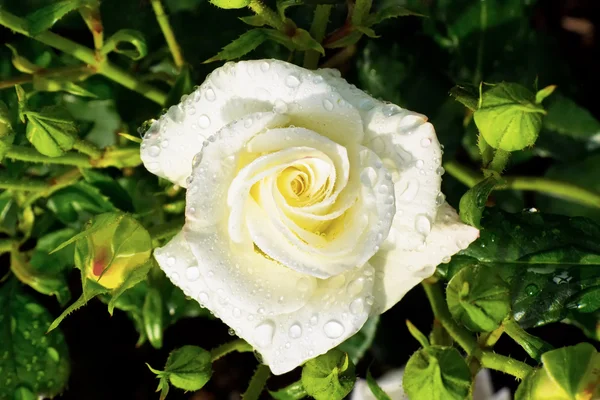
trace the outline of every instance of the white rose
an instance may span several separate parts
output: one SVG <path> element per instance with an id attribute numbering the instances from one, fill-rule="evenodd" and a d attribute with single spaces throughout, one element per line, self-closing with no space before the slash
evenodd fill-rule
<path id="1" fill-rule="evenodd" d="M 145 166 L 151 172 L 187 188 L 186 222 L 182 232 L 153 254 L 168 277 L 188 295 L 200 302 L 258 350 L 275 375 L 287 372 L 309 359 L 328 351 L 358 331 L 370 315 L 382 313 L 401 299 L 411 288 L 434 273 L 435 267 L 476 239 L 479 231 L 463 224 L 440 192 L 442 153 L 432 125 L 423 116 L 374 99 L 341 78 L 337 70 L 310 71 L 275 59 L 229 63 L 215 70 L 197 90 L 155 122 L 144 137 L 141 154 Z"/>
<path id="2" fill-rule="evenodd" d="M 472 400 L 511 400 L 511 394 L 509 388 L 503 388 L 499 391 L 495 393 L 494 392 L 490 371 L 486 369 L 481 369 L 475 377 Z M 404 368 L 392 370 L 380 377 L 377 382 L 381 389 L 389 396 L 391 400 L 410 400 L 403 390 L 402 383 Z M 349 400 L 376 400 L 365 379 L 358 379 Z"/>

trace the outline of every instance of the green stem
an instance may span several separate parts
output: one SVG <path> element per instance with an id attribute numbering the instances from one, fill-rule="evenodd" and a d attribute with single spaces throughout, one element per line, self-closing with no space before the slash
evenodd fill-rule
<path id="1" fill-rule="evenodd" d="M 487 14 L 487 4 L 486 0 L 480 0 L 480 34 L 478 47 L 477 54 L 477 63 L 473 81 L 474 85 L 478 85 L 482 79 L 482 74 L 485 43 L 485 36 L 487 28 L 488 19 Z"/>
<path id="2" fill-rule="evenodd" d="M 25 199 L 23 203 L 22 207 L 27 207 L 33 204 L 37 199 L 48 197 L 55 192 L 78 181 L 82 177 L 81 171 L 77 168 L 73 168 L 59 176 L 51 179 L 43 190 L 37 191 L 28 195 Z"/>
<path id="3" fill-rule="evenodd" d="M 96 66 L 97 72 L 129 89 L 139 93 L 151 100 L 159 104 L 164 104 L 166 100 L 166 94 L 150 85 L 140 81 L 134 76 L 107 61 L 97 65 L 97 61 L 95 52 L 86 47 L 48 31 L 39 34 L 32 37 L 27 29 L 26 21 L 22 18 L 10 13 L 3 9 L 0 9 L 0 25 L 19 33 L 32 38 L 52 47 L 62 51 L 92 66 Z"/>
<path id="4" fill-rule="evenodd" d="M 478 340 L 480 347 L 489 348 L 493 347 L 495 344 L 500 338 L 504 332 L 504 326 L 501 325 L 500 327 L 493 331 L 485 334 L 481 336 L 479 340 Z"/>
<path id="5" fill-rule="evenodd" d="M 262 17 L 266 22 L 270 26 L 282 32 L 286 31 L 287 26 L 280 16 L 266 5 L 260 0 L 250 0 L 248 7 L 256 14 Z"/>
<path id="6" fill-rule="evenodd" d="M 511 152 L 506 151 L 499 149 L 497 149 L 494 154 L 493 158 L 488 167 L 489 169 L 502 174 L 507 165 L 511 155 Z"/>
<path id="7" fill-rule="evenodd" d="M 78 139 L 73 146 L 74 149 L 94 159 L 101 157 L 103 153 L 102 150 L 92 143 L 86 140 Z"/>
<path id="8" fill-rule="evenodd" d="M 36 180 L 29 178 L 23 179 L 25 178 L 18 179 L 7 177 L 0 177 L 0 189 L 10 190 L 31 191 L 40 191 L 46 189 L 49 185 L 45 182 L 40 180 Z"/>
<path id="9" fill-rule="evenodd" d="M 532 367 L 524 363 L 509 357 L 504 356 L 490 351 L 484 351 L 479 354 L 479 359 L 483 367 L 503 372 L 514 376 L 522 380 L 534 369 Z"/>
<path id="10" fill-rule="evenodd" d="M 11 240 L 5 239 L 1 239 L 0 242 L 0 255 L 2 254 L 11 252 L 13 245 L 15 242 Z"/>
<path id="11" fill-rule="evenodd" d="M 551 345 L 536 336 L 530 334 L 521 328 L 516 321 L 512 319 L 508 319 L 502 322 L 506 333 L 527 352 L 530 357 L 540 362 L 542 354 L 553 349 Z"/>
<path id="12" fill-rule="evenodd" d="M 564 182 L 540 177 L 503 177 L 504 183 L 495 187 L 495 190 L 516 190 L 535 191 L 557 197 L 584 205 L 600 208 L 600 193 L 585 188 L 568 182 Z M 482 178 L 480 174 L 462 165 L 455 161 L 450 161 L 444 164 L 444 168 L 449 174 L 469 187 L 475 186 Z"/>
<path id="13" fill-rule="evenodd" d="M 213 362 L 230 353 L 235 351 L 238 352 L 252 352 L 253 350 L 252 346 L 242 339 L 238 339 L 226 343 L 215 348 L 211 350 L 211 358 Z"/>
<path id="14" fill-rule="evenodd" d="M 165 13 L 162 5 L 161 0 L 150 0 L 159 25 L 166 41 L 173 58 L 176 66 L 181 69 L 185 62 L 182 53 L 181 49 L 176 39 L 173 31 L 170 24 L 168 17 Z"/>
<path id="15" fill-rule="evenodd" d="M 422 285 L 429 300 L 436 319 L 440 321 L 450 336 L 470 355 L 477 349 L 477 343 L 475 339 L 468 330 L 456 323 L 448 311 L 442 291 L 437 283 L 429 283 L 424 281 Z"/>
<path id="16" fill-rule="evenodd" d="M 70 152 L 58 157 L 49 157 L 41 154 L 31 147 L 21 146 L 12 146 L 6 154 L 6 157 L 15 160 L 38 163 L 70 165 L 85 168 L 92 168 L 88 156 L 74 152 Z"/>
<path id="17" fill-rule="evenodd" d="M 260 396 L 265 387 L 266 382 L 270 375 L 270 371 L 268 365 L 260 364 L 252 377 L 248 387 L 246 391 L 242 396 L 242 400 L 258 400 Z"/>
<path id="18" fill-rule="evenodd" d="M 311 36 L 318 42 L 322 43 L 326 33 L 327 26 L 332 8 L 332 5 L 325 4 L 316 6 L 310 31 Z M 317 50 L 306 50 L 304 56 L 303 67 L 309 69 L 316 69 L 318 65 L 320 54 Z"/>
<path id="19" fill-rule="evenodd" d="M 365 17 L 369 15 L 372 5 L 372 0 L 356 0 L 352 13 L 351 21 L 354 26 L 361 26 Z"/>

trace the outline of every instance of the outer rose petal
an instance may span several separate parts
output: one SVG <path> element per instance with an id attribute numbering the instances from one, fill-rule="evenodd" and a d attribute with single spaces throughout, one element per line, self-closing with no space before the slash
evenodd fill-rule
<path id="1" fill-rule="evenodd" d="M 424 279 L 432 275 L 435 271 L 436 266 L 443 262 L 448 262 L 451 256 L 463 249 L 480 236 L 477 229 L 460 222 L 458 215 L 452 207 L 445 202 L 439 209 L 430 234 L 428 235 L 424 244 L 417 249 L 411 251 L 395 245 L 403 238 L 392 229 L 382 249 L 369 261 L 376 271 L 375 286 L 374 290 L 375 302 L 374 313 L 383 313 L 399 301 L 407 292 Z"/>
<path id="2" fill-rule="evenodd" d="M 358 111 L 344 100 L 337 91 L 319 75 L 312 71 L 278 60 L 256 60 L 228 63 L 212 72 L 201 86 L 180 104 L 170 108 L 168 112 L 152 125 L 144 137 L 141 149 L 141 158 L 149 171 L 186 188 L 186 178 L 191 174 L 193 157 L 200 151 L 203 142 L 224 126 L 247 115 L 257 112 L 276 111 L 290 116 L 291 124 L 310 129 L 341 144 L 360 143 L 363 135 L 362 122 Z"/>
<path id="3" fill-rule="evenodd" d="M 268 365 L 273 373 L 279 375 L 290 371 L 304 362 L 326 352 L 357 332 L 365 322 L 370 312 L 369 297 L 373 283 L 373 268 L 367 265 L 327 280 L 320 280 L 318 286 L 304 306 L 293 312 L 271 315 L 246 311 L 231 302 L 232 298 L 222 297 L 217 288 L 204 279 L 200 273 L 201 267 L 192 253 L 183 233 L 179 233 L 166 246 L 155 250 L 155 257 L 166 275 L 189 296 L 197 300 L 202 305 L 208 308 L 218 317 L 235 330 L 236 334 L 247 341 L 260 352 L 264 362 Z M 295 290 L 302 291 L 306 289 L 302 280 Z"/>

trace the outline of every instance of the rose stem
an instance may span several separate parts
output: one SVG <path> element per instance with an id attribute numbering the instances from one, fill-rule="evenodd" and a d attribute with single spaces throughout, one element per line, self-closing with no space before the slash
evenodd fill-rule
<path id="1" fill-rule="evenodd" d="M 258 400 L 266 384 L 267 379 L 270 377 L 270 370 L 268 366 L 260 363 L 252 377 L 246 392 L 242 396 L 242 400 Z"/>
<path id="2" fill-rule="evenodd" d="M 134 76 L 114 65 L 107 60 L 98 64 L 94 51 L 88 48 L 49 31 L 46 31 L 34 36 L 30 35 L 27 29 L 27 25 L 25 20 L 0 8 L 0 25 L 10 29 L 16 32 L 32 38 L 52 47 L 62 51 L 90 65 L 95 66 L 98 73 L 120 84 L 129 89 L 137 92 L 149 99 L 161 105 L 165 103 L 167 97 L 166 94 L 154 87 L 139 80 Z"/>
<path id="3" fill-rule="evenodd" d="M 211 357 L 213 362 L 228 354 L 232 352 L 252 352 L 253 350 L 252 346 L 242 339 L 238 339 L 223 344 L 211 350 Z"/>
<path id="4" fill-rule="evenodd" d="M 180 69 L 185 63 L 181 49 L 176 39 L 173 31 L 169 22 L 168 16 L 165 14 L 164 9 L 160 0 L 150 0 L 159 25 L 161 29 L 168 46 L 171 53 L 176 66 Z"/>
<path id="5" fill-rule="evenodd" d="M 328 22 L 332 7 L 332 5 L 326 4 L 316 6 L 312 23 L 310 30 L 311 35 L 318 43 L 322 43 L 325 36 Z M 308 69 L 316 69 L 318 65 L 320 54 L 317 50 L 305 50 L 303 66 Z"/>
<path id="6" fill-rule="evenodd" d="M 600 193 L 585 188 L 571 183 L 540 177 L 534 177 L 518 176 L 514 177 L 506 176 L 502 178 L 505 181 L 494 188 L 496 190 L 516 190 L 535 191 L 561 198 L 577 203 L 589 206 L 600 208 Z M 482 178 L 478 173 L 460 164 L 456 161 L 452 160 L 445 163 L 444 168 L 449 174 L 467 186 L 472 187 L 476 185 Z"/>

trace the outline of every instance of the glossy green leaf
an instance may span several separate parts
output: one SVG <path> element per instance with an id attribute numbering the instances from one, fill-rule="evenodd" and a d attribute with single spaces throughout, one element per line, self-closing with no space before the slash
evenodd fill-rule
<path id="1" fill-rule="evenodd" d="M 327 41 L 324 45 L 325 48 L 341 48 L 348 47 L 357 43 L 362 37 L 363 33 L 357 30 L 352 30 L 339 37 L 337 37 L 333 40 Z"/>
<path id="2" fill-rule="evenodd" d="M 136 30 L 130 29 L 121 29 L 112 35 L 110 38 L 106 40 L 101 50 L 102 54 L 107 54 L 114 51 L 114 52 L 125 55 L 133 60 L 138 60 L 146 56 L 148 52 L 146 41 L 142 33 Z"/>
<path id="3" fill-rule="evenodd" d="M 26 129 L 26 134 L 27 138 L 36 149 L 42 154 L 51 157 L 56 157 L 61 155 L 72 148 L 77 138 L 77 129 L 73 120 L 64 109 L 56 107 L 48 107 L 39 112 L 27 111 L 24 113 L 27 117 L 28 121 Z"/>
<path id="4" fill-rule="evenodd" d="M 535 100 L 536 103 L 540 104 L 556 90 L 556 85 L 550 85 L 540 90 L 536 93 Z"/>
<path id="5" fill-rule="evenodd" d="M 521 85 L 513 83 L 500 83 L 483 93 L 480 106 L 474 113 L 474 119 L 481 134 L 492 147 L 506 151 L 512 151 L 521 150 L 534 144 L 539 134 L 542 124 L 542 117 L 545 113 L 544 108 L 535 103 L 535 95 Z"/>
<path id="6" fill-rule="evenodd" d="M 238 9 L 246 7 L 250 2 L 250 0 L 210 0 L 211 3 L 216 6 L 220 8 L 227 9 Z"/>
<path id="7" fill-rule="evenodd" d="M 11 50 L 12 56 L 11 60 L 14 67 L 19 71 L 28 74 L 34 74 L 43 68 L 42 67 L 32 62 L 24 56 L 20 55 L 16 47 L 10 44 L 5 45 Z"/>
<path id="8" fill-rule="evenodd" d="M 304 365 L 302 371 L 302 383 L 308 394 L 317 400 L 340 400 L 350 393 L 354 385 L 356 378 L 354 365 L 349 358 L 348 354 L 336 349 L 332 349 L 326 353 L 308 361 Z"/>
<path id="9" fill-rule="evenodd" d="M 459 255 L 453 257 L 450 263 L 440 266 L 439 273 L 451 277 L 466 266 L 483 265 L 493 268 L 510 286 L 512 305 L 512 314 L 517 322 L 524 328 L 541 325 L 561 320 L 567 316 L 568 310 L 566 306 L 570 298 L 583 290 L 600 284 L 600 226 L 592 221 L 582 218 L 573 218 L 528 211 L 515 214 L 504 213 L 496 210 L 489 210 L 484 213 L 483 224 L 484 228 L 480 232 L 480 237 Z"/>
<path id="10" fill-rule="evenodd" d="M 252 15 L 250 16 L 240 17 L 239 19 L 245 23 L 251 26 L 257 27 L 261 27 L 265 25 L 267 23 L 265 19 L 259 15 Z"/>
<path id="11" fill-rule="evenodd" d="M 371 374 L 370 369 L 368 369 L 367 372 L 367 384 L 371 392 L 375 398 L 377 400 L 391 400 L 390 396 L 385 393 L 378 384 Z"/>
<path id="12" fill-rule="evenodd" d="M 223 48 L 221 52 L 207 60 L 203 63 L 209 63 L 221 60 L 231 60 L 239 58 L 255 49 L 265 41 L 267 37 L 262 29 L 253 29 L 246 32 L 229 44 Z"/>
<path id="13" fill-rule="evenodd" d="M 406 365 L 403 378 L 403 388 L 408 397 L 412 400 L 464 400 L 470 391 L 471 383 L 471 374 L 465 361 L 455 347 L 430 346 L 413 354 Z"/>
<path id="14" fill-rule="evenodd" d="M 515 395 L 515 400 L 592 400 L 600 396 L 600 355 L 590 343 L 581 343 L 574 346 L 565 347 L 547 352 L 542 357 L 543 366 L 525 379 L 519 387 Z"/>
<path id="15" fill-rule="evenodd" d="M 188 345 L 177 349 L 170 353 L 163 372 L 149 367 L 159 378 L 166 378 L 175 387 L 188 391 L 195 391 L 200 389 L 210 380 L 212 373 L 211 353 L 197 346 Z"/>
<path id="16" fill-rule="evenodd" d="M 2 192 L 4 193 L 0 193 L 0 232 L 3 232 L 9 235 L 15 235 L 16 231 L 17 224 L 18 218 L 18 207 L 15 202 L 11 193 L 7 191 Z"/>
<path id="17" fill-rule="evenodd" d="M 301 381 L 297 381 L 283 388 L 276 391 L 269 391 L 269 393 L 273 399 L 278 400 L 299 400 L 304 398 L 308 396 L 308 395 Z"/>
<path id="18" fill-rule="evenodd" d="M 387 19 L 408 16 L 416 16 L 423 17 L 423 15 L 419 13 L 410 10 L 404 6 L 397 4 L 388 4 L 390 3 L 384 5 L 384 6 L 367 17 L 364 22 L 367 27 L 380 23 Z"/>
<path id="19" fill-rule="evenodd" d="M 338 349 L 348 354 L 353 364 L 357 364 L 363 357 L 366 352 L 371 346 L 375 337 L 380 317 L 378 316 L 373 316 L 368 319 L 360 330 L 355 334 L 336 347 L 339 348 Z"/>
<path id="20" fill-rule="evenodd" d="M 472 111 L 476 111 L 478 108 L 478 96 L 477 91 L 473 89 L 468 87 L 458 85 L 453 87 L 450 91 L 450 96 L 459 102 Z"/>
<path id="21" fill-rule="evenodd" d="M 11 122 L 8 110 L 8 108 L 4 102 L 0 100 L 0 163 L 4 157 L 6 153 L 10 148 L 15 138 L 15 134 Z"/>
<path id="22" fill-rule="evenodd" d="M 33 88 L 38 91 L 55 92 L 61 91 L 78 96 L 82 97 L 97 98 L 96 94 L 95 94 L 72 82 L 62 79 L 53 78 L 49 78 L 37 75 L 34 75 L 33 80 Z"/>
<path id="23" fill-rule="evenodd" d="M 543 121 L 543 125 L 544 129 L 587 142 L 600 133 L 600 122 L 586 109 L 567 97 L 560 94 L 555 94 L 549 99 L 547 109 L 547 114 Z"/>
<path id="24" fill-rule="evenodd" d="M 66 224 L 73 223 L 77 221 L 84 222 L 94 215 L 116 210 L 114 206 L 107 197 L 102 194 L 99 189 L 85 182 L 78 182 L 58 191 L 49 198 L 47 203 L 48 209 L 52 211 L 59 220 Z"/>
<path id="25" fill-rule="evenodd" d="M 569 298 L 566 304 L 566 308 L 578 310 L 581 313 L 590 313 L 595 311 L 600 310 L 600 286 L 596 286 L 590 287 L 580 292 Z"/>
<path id="26" fill-rule="evenodd" d="M 315 50 L 325 56 L 325 51 L 319 42 L 318 42 L 311 36 L 309 32 L 303 29 L 297 28 L 294 35 L 291 38 L 292 43 L 294 44 L 297 50 L 305 51 L 306 50 Z"/>
<path id="27" fill-rule="evenodd" d="M 23 289 L 23 287 L 14 279 L 4 283 L 0 287 L 0 351 L 0 399 L 13 399 L 13 394 L 21 387 L 25 387 L 35 394 L 35 398 L 42 396 L 52 397 L 60 393 L 67 384 L 70 370 L 68 349 L 61 331 L 55 331 L 46 335 L 46 331 L 52 319 L 51 314 Z"/>
<path id="28" fill-rule="evenodd" d="M 81 0 L 63 0 L 54 2 L 44 7 L 39 8 L 35 11 L 26 17 L 29 33 L 34 36 L 39 34 L 46 30 L 50 29 L 57 21 L 70 12 L 78 8 L 82 2 Z"/>
<path id="29" fill-rule="evenodd" d="M 507 283 L 502 280 L 492 268 L 478 265 L 464 268 L 451 279 L 446 290 L 446 297 L 449 309 L 454 319 L 460 322 L 472 331 L 481 332 L 489 332 L 495 330 L 509 313 L 511 309 L 510 300 L 510 289 Z"/>
<path id="30" fill-rule="evenodd" d="M 159 349 L 162 347 L 163 339 L 163 308 L 164 310 L 162 297 L 160 292 L 153 288 L 151 288 L 147 291 L 142 310 L 142 317 L 146 336 L 153 347 Z"/>
<path id="31" fill-rule="evenodd" d="M 480 223 L 487 200 L 494 188 L 499 182 L 500 180 L 498 176 L 493 175 L 483 180 L 466 192 L 461 198 L 459 207 L 460 211 L 460 217 L 462 221 L 479 229 L 482 228 Z"/>

